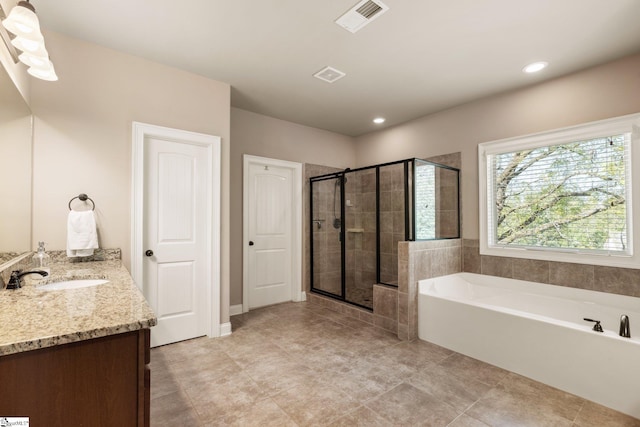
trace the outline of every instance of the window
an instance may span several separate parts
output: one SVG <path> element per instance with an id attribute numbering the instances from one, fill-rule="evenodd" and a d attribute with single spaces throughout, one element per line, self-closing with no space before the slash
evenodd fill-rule
<path id="1" fill-rule="evenodd" d="M 430 240 L 436 238 L 436 189 L 435 166 L 416 159 L 414 172 L 415 178 L 415 203 L 416 207 L 415 212 L 415 240 Z"/>
<path id="2" fill-rule="evenodd" d="M 632 115 L 529 136 L 479 144 L 480 200 L 480 250 L 482 254 L 640 268 L 640 257 L 633 251 L 633 241 L 640 241 L 637 234 L 640 224 L 633 224 L 633 207 L 640 199 L 632 185 L 632 172 L 640 166 L 637 160 L 640 115 Z"/>

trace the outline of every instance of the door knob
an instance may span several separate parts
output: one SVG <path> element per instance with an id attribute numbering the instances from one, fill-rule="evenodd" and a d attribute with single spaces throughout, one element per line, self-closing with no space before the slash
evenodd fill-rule
<path id="1" fill-rule="evenodd" d="M 150 257 L 154 255 L 153 251 L 151 250 L 146 250 L 145 255 L 148 257 Z"/>
<path id="2" fill-rule="evenodd" d="M 253 246 L 254 244 L 254 242 L 253 241 L 249 241 L 249 246 Z"/>

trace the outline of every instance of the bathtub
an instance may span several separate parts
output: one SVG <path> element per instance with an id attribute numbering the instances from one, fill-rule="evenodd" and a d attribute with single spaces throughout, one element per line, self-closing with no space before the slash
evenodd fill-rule
<path id="1" fill-rule="evenodd" d="M 638 418 L 640 418 L 640 298 L 629 297 L 592 291 L 470 273 L 459 273 L 451 275 L 419 281 L 418 326 L 419 338 L 541 382 Z M 621 314 L 629 315 L 631 338 L 623 338 L 618 335 Z M 604 333 L 592 331 L 593 325 L 582 318 L 600 319 Z"/>

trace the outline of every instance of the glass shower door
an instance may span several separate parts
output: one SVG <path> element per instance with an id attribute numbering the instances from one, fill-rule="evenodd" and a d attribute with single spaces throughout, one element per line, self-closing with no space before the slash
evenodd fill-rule
<path id="1" fill-rule="evenodd" d="M 309 182 L 312 196 L 311 205 L 312 236 L 311 247 L 313 255 L 311 269 L 313 290 L 341 297 L 343 296 L 342 272 L 342 246 L 341 242 L 342 226 L 342 199 L 341 176 L 337 176 Z"/>
<path id="2" fill-rule="evenodd" d="M 376 249 L 376 235 L 377 231 L 376 218 L 376 169 L 367 169 L 347 173 L 345 179 L 345 253 L 345 301 L 373 309 L 373 284 L 377 282 L 376 264 L 377 260 Z"/>

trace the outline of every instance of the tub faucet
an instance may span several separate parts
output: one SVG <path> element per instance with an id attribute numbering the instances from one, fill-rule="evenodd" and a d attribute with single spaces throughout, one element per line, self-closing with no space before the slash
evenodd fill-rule
<path id="1" fill-rule="evenodd" d="M 39 270 L 25 271 L 19 270 L 15 270 L 11 272 L 10 280 L 7 284 L 6 289 L 18 289 L 22 287 L 22 277 L 26 275 L 33 274 L 38 274 L 45 278 L 49 274 L 45 271 Z"/>
<path id="2" fill-rule="evenodd" d="M 620 319 L 620 325 L 619 334 L 621 337 L 630 338 L 630 332 L 629 317 L 626 315 L 622 315 Z"/>
<path id="3" fill-rule="evenodd" d="M 603 332 L 603 329 L 599 320 L 598 320 L 587 318 L 582 319 L 589 322 L 594 322 L 593 331 L 599 332 Z"/>

